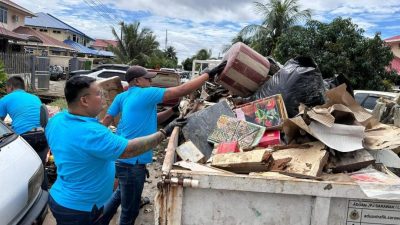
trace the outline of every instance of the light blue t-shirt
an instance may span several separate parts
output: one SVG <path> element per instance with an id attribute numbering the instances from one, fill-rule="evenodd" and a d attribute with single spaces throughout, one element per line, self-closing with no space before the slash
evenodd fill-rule
<path id="1" fill-rule="evenodd" d="M 40 110 L 41 102 L 39 98 L 35 95 L 28 93 L 21 89 L 17 89 L 8 94 L 0 99 L 0 117 L 6 117 L 8 113 L 12 120 L 12 129 L 18 134 L 22 134 L 35 128 L 40 127 Z"/>
<path id="2" fill-rule="evenodd" d="M 70 114 L 67 110 L 57 114 L 49 120 L 45 130 L 46 137 L 55 161 L 57 168 L 57 178 L 50 191 L 50 194 L 57 203 L 67 208 L 90 212 L 95 204 L 100 209 L 112 195 L 115 173 L 115 161 L 124 151 L 128 144 L 128 140 L 120 136 L 114 134 L 103 125 L 95 118 L 81 116 Z"/>
<path id="3" fill-rule="evenodd" d="M 151 87 L 142 88 L 140 87 L 130 87 L 128 90 L 117 95 L 108 110 L 108 114 L 114 117 L 120 114 L 120 120 L 117 129 L 117 134 L 127 139 L 131 139 L 148 135 L 155 133 L 157 130 L 157 104 L 161 103 L 166 90 L 165 88 Z M 136 163 L 143 164 L 152 163 L 152 151 L 147 151 L 139 156 L 127 159 L 121 159 L 117 160 L 125 163 L 136 164 Z"/>

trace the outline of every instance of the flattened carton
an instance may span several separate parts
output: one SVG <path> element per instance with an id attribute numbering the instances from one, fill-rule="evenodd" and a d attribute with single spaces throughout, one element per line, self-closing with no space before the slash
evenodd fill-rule
<path id="1" fill-rule="evenodd" d="M 228 51 L 223 59 L 223 61 L 227 60 L 227 64 L 225 68 L 218 78 L 217 82 L 230 91 L 234 94 L 244 97 L 248 96 L 255 92 L 259 87 L 262 84 L 268 79 L 268 75 L 270 64 L 268 60 L 263 56 L 252 49 L 248 46 L 243 43 L 239 42 L 231 47 Z"/>

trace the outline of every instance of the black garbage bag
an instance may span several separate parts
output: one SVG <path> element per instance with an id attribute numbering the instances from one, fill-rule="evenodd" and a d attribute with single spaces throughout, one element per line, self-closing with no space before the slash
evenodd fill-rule
<path id="1" fill-rule="evenodd" d="M 338 74 L 333 77 L 325 79 L 324 80 L 324 85 L 326 90 L 328 90 L 339 86 L 342 84 L 346 84 L 346 90 L 353 98 L 354 96 L 354 90 L 350 81 L 347 77 L 342 74 Z"/>
<path id="2" fill-rule="evenodd" d="M 298 108 L 301 102 L 302 103 L 310 107 L 325 104 L 325 91 L 324 84 L 321 73 L 313 59 L 309 57 L 300 56 L 293 59 L 288 60 L 283 67 L 266 82 L 251 96 L 244 101 L 248 102 L 263 98 L 277 94 L 281 94 L 283 98 L 288 115 L 290 118 L 295 116 L 299 113 Z"/>

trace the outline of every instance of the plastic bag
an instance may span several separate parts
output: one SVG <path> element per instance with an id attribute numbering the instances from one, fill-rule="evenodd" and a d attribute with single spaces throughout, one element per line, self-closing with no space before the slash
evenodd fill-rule
<path id="1" fill-rule="evenodd" d="M 302 103 L 310 107 L 324 104 L 325 100 L 324 96 L 325 92 L 324 84 L 322 76 L 313 59 L 306 57 L 297 57 L 288 61 L 287 61 L 283 67 L 266 82 L 251 96 L 246 99 L 246 101 L 253 101 L 277 94 L 281 94 L 285 103 L 286 108 L 289 118 L 294 117 L 299 113 L 298 108 L 301 102 Z"/>

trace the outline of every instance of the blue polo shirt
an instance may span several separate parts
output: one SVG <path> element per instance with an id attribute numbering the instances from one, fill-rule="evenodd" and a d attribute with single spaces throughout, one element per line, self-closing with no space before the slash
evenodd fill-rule
<path id="1" fill-rule="evenodd" d="M 165 88 L 151 87 L 141 88 L 143 87 L 131 87 L 126 91 L 117 95 L 108 110 L 108 114 L 114 117 L 120 114 L 120 120 L 117 129 L 117 134 L 127 139 L 131 139 L 148 135 L 155 133 L 157 130 L 157 104 L 161 103 L 166 90 Z M 136 164 L 136 163 L 143 164 L 152 163 L 152 151 L 148 151 L 138 156 L 127 159 L 121 159 L 117 160 L 125 163 Z"/>
<path id="2" fill-rule="evenodd" d="M 39 98 L 35 95 L 28 93 L 21 89 L 17 89 L 8 94 L 0 99 L 0 117 L 6 117 L 8 113 L 12 120 L 12 129 L 18 134 L 22 134 L 35 128 L 40 127 L 40 110 L 41 102 Z"/>
<path id="3" fill-rule="evenodd" d="M 50 191 L 50 194 L 57 203 L 67 208 L 90 212 L 95 204 L 98 207 L 102 207 L 112 195 L 115 173 L 115 161 L 124 151 L 128 144 L 128 140 L 119 136 L 114 134 L 103 125 L 95 118 L 81 116 L 70 114 L 67 110 L 57 114 L 49 120 L 45 130 L 46 137 L 55 161 L 57 168 L 57 178 Z"/>

